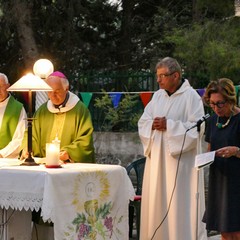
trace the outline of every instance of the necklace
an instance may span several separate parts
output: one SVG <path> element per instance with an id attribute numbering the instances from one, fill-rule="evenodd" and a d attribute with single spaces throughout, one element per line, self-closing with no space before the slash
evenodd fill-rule
<path id="1" fill-rule="evenodd" d="M 233 112 L 231 112 L 231 114 L 229 118 L 228 119 L 225 124 L 219 123 L 219 116 L 217 117 L 217 121 L 216 125 L 219 129 L 224 128 L 227 126 L 228 126 L 228 125 L 230 121 L 232 116 L 233 116 Z"/>

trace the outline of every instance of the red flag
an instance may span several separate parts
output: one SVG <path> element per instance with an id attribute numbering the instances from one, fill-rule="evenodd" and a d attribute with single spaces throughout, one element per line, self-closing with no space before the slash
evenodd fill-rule
<path id="1" fill-rule="evenodd" d="M 140 93 L 140 97 L 144 106 L 145 108 L 146 106 L 149 102 L 151 100 L 152 94 L 151 92 L 142 92 L 144 93 Z"/>

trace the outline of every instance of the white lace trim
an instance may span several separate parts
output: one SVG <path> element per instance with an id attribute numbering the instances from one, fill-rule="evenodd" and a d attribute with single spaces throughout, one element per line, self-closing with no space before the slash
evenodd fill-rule
<path id="1" fill-rule="evenodd" d="M 53 219 L 53 209 L 48 206 L 48 205 L 43 203 L 42 208 L 42 210 L 41 215 L 44 222 L 51 222 L 53 221 L 52 217 Z"/>
<path id="2" fill-rule="evenodd" d="M 30 209 L 31 211 L 35 210 L 37 211 L 41 208 L 43 200 L 43 196 L 42 193 L 22 193 L 10 192 L 0 191 L 0 204 L 1 208 L 4 208 L 8 209 L 9 207 L 13 209 L 20 210 L 25 209 L 26 211 Z"/>
<path id="3" fill-rule="evenodd" d="M 41 215 L 44 222 L 52 222 L 50 221 L 54 222 L 53 215 L 53 210 L 54 206 L 52 206 L 51 196 L 47 193 L 45 192 L 44 196 L 44 200 L 41 207 L 42 208 Z"/>

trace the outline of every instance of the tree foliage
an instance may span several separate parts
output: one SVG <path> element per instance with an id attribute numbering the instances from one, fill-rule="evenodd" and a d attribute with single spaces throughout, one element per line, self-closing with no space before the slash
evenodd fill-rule
<path id="1" fill-rule="evenodd" d="M 190 29 L 176 30 L 175 35 L 168 38 L 170 41 L 174 42 L 176 46 L 175 51 L 175 56 L 184 62 L 186 77 L 192 82 L 195 87 L 205 87 L 210 80 L 216 79 L 224 76 L 233 80 L 235 84 L 239 84 L 240 63 L 239 59 L 240 49 L 240 33 L 239 28 L 240 20 L 237 18 L 231 18 L 220 22 L 216 21 L 208 21 L 203 24 L 194 24 Z"/>
<path id="2" fill-rule="evenodd" d="M 118 4 L 110 4 L 108 0 L 4 0 L 0 0 L 1 11 L 0 20 L 1 37 L 0 42 L 1 57 L 0 64 L 1 71 L 6 73 L 12 82 L 21 77 L 27 69 L 31 71 L 34 61 L 40 58 L 49 58 L 53 63 L 56 69 L 63 71 L 75 84 L 78 80 L 80 73 L 88 71 L 122 71 L 147 69 L 153 70 L 157 59 L 167 56 L 176 57 L 184 67 L 185 73 L 195 87 L 203 87 L 210 79 L 225 76 L 233 78 L 235 82 L 239 73 L 239 20 L 234 15 L 234 0 L 195 0 L 191 1 L 185 0 L 142 0 L 123 0 Z"/>
<path id="3" fill-rule="evenodd" d="M 95 99 L 95 103 L 94 106 L 99 109 L 100 113 L 98 118 L 101 122 L 98 123 L 99 129 L 101 131 L 122 131 L 137 130 L 137 123 L 140 117 L 141 113 L 139 108 L 134 113 L 134 109 L 136 109 L 137 105 L 140 102 L 137 100 L 138 96 L 137 95 L 125 94 L 122 98 L 117 107 L 113 106 L 111 98 L 108 93 L 103 90 L 103 96 Z"/>

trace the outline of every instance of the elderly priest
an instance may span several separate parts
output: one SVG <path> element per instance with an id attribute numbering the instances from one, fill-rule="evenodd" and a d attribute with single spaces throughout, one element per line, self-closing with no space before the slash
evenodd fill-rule
<path id="1" fill-rule="evenodd" d="M 49 100 L 45 103 L 35 112 L 32 130 L 33 140 L 33 155 L 36 157 L 46 157 L 46 143 L 50 143 L 56 138 L 60 140 L 60 159 L 64 162 L 84 162 L 91 163 L 95 162 L 94 154 L 93 137 L 92 135 L 93 131 L 91 116 L 89 111 L 76 95 L 69 91 L 69 81 L 63 73 L 56 71 L 49 75 L 46 80 L 47 84 L 54 90 L 48 93 Z M 27 155 L 26 149 L 27 143 L 27 136 L 26 134 L 21 148 L 23 149 L 21 159 L 24 159 Z"/>

